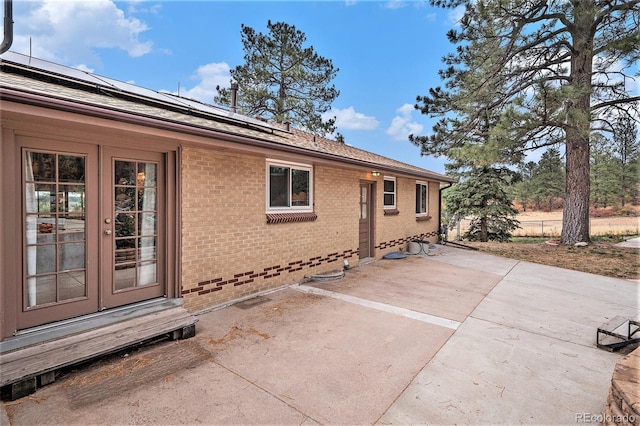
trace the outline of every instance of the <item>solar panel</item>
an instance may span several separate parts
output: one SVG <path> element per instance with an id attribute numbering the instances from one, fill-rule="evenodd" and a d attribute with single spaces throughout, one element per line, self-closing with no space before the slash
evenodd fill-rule
<path id="1" fill-rule="evenodd" d="M 9 51 L 1 55 L 0 57 L 3 61 L 12 62 L 27 67 L 41 70 L 61 76 L 67 77 L 73 79 L 82 81 L 97 85 L 102 85 L 103 82 L 90 73 L 74 68 L 68 67 L 25 55 Z"/>
<path id="2" fill-rule="evenodd" d="M 192 109 L 232 119 L 244 121 L 253 124 L 264 127 L 273 128 L 273 129 L 282 130 L 282 128 L 255 118 L 232 112 L 216 106 L 202 103 L 192 99 L 180 97 L 174 94 L 166 93 L 166 95 L 175 98 L 175 102 L 180 102 Z"/>
<path id="3" fill-rule="evenodd" d="M 168 103 L 183 107 L 184 105 L 167 96 L 161 92 L 135 85 L 130 83 L 124 82 L 107 77 L 99 76 L 95 76 L 103 81 L 107 87 L 112 87 L 119 91 L 155 100 L 165 104 Z"/>
<path id="4" fill-rule="evenodd" d="M 195 100 L 180 97 L 175 95 L 146 88 L 73 68 L 14 52 L 8 51 L 0 56 L 1 61 L 17 64 L 26 68 L 39 70 L 69 79 L 86 83 L 99 87 L 132 95 L 166 105 L 170 105 L 181 108 L 235 121 L 242 122 L 269 129 L 283 130 L 276 125 L 262 121 L 258 119 L 229 111 L 212 105 L 205 104 Z"/>

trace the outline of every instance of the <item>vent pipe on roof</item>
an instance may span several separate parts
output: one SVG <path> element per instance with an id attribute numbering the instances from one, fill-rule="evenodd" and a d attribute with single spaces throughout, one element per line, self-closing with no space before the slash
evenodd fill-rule
<path id="1" fill-rule="evenodd" d="M 11 47 L 13 40 L 13 29 L 12 6 L 12 0 L 4 0 L 4 36 L 2 44 L 0 46 L 0 54 L 4 53 Z"/>
<path id="2" fill-rule="evenodd" d="M 231 86 L 231 105 L 230 109 L 232 113 L 235 113 L 237 109 L 237 101 L 238 83 L 232 81 Z"/>
<path id="3" fill-rule="evenodd" d="M 289 132 L 290 130 L 291 123 L 287 121 L 287 122 L 284 123 L 286 131 Z"/>

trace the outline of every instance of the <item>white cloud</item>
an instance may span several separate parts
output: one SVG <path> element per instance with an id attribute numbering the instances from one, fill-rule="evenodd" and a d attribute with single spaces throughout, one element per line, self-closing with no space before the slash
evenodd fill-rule
<path id="1" fill-rule="evenodd" d="M 162 8 L 162 5 L 159 3 L 152 4 L 146 0 L 129 0 L 127 9 L 129 13 L 133 14 L 134 13 L 143 13 L 158 14 Z"/>
<path id="2" fill-rule="evenodd" d="M 386 2 L 384 5 L 385 8 L 390 9 L 399 9 L 408 6 L 408 2 L 401 0 L 393 0 Z"/>
<path id="3" fill-rule="evenodd" d="M 610 63 L 606 63 L 597 56 L 594 60 L 594 70 L 602 70 L 608 74 L 601 74 L 596 77 L 596 81 L 600 83 L 611 85 L 624 82 L 625 90 L 632 96 L 636 96 L 640 95 L 640 61 L 630 66 L 625 66 L 623 62 L 618 60 Z"/>
<path id="4" fill-rule="evenodd" d="M 625 81 L 626 88 L 632 96 L 640 96 L 640 77 L 633 77 L 631 78 L 627 78 Z"/>
<path id="5" fill-rule="evenodd" d="M 412 113 L 415 109 L 414 105 L 410 104 L 405 104 L 396 110 L 396 111 L 406 117 L 410 117 Z"/>
<path id="6" fill-rule="evenodd" d="M 466 10 L 464 5 L 460 5 L 448 12 L 448 18 L 450 22 L 451 23 L 456 26 L 458 26 L 460 21 L 464 15 L 465 11 Z"/>
<path id="7" fill-rule="evenodd" d="M 354 107 L 349 107 L 345 109 L 332 109 L 322 115 L 323 121 L 335 117 L 336 117 L 336 122 L 335 124 L 338 130 L 372 130 L 378 127 L 379 123 L 375 117 L 369 116 L 355 111 Z"/>
<path id="8" fill-rule="evenodd" d="M 390 0 L 383 3 L 383 7 L 387 9 L 400 9 L 408 6 L 412 6 L 415 8 L 420 8 L 425 7 L 425 0 L 411 0 L 407 1 L 403 0 Z"/>
<path id="9" fill-rule="evenodd" d="M 100 64 L 100 59 L 95 49 L 101 48 L 120 49 L 125 51 L 133 58 L 149 53 L 152 48 L 152 41 L 139 41 L 139 36 L 150 28 L 145 23 L 134 17 L 128 16 L 110 0 L 43 0 L 23 3 L 19 9 L 14 6 L 15 35 L 12 50 L 47 60 L 64 63 Z"/>
<path id="10" fill-rule="evenodd" d="M 90 73 L 94 73 L 95 70 L 92 68 L 84 64 L 79 64 L 74 67 L 77 69 Z"/>
<path id="11" fill-rule="evenodd" d="M 213 63 L 203 65 L 198 68 L 192 78 L 198 81 L 195 86 L 184 91 L 180 90 L 180 96 L 194 99 L 209 104 L 213 104 L 213 98 L 217 95 L 216 86 L 228 87 L 230 82 L 230 66 L 225 62 Z"/>
<path id="12" fill-rule="evenodd" d="M 403 140 L 407 140 L 410 134 L 418 134 L 422 133 L 424 126 L 412 120 L 412 115 L 415 110 L 414 106 L 411 104 L 405 104 L 396 110 L 400 114 L 393 118 L 389 127 L 385 132 L 392 137 L 392 139 L 400 141 Z"/>

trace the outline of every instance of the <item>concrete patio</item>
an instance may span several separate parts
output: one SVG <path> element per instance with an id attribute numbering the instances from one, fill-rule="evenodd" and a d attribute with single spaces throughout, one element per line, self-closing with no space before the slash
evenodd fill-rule
<path id="1" fill-rule="evenodd" d="M 0 424 L 216 424 L 577 424 L 600 414 L 604 410 L 614 365 L 623 355 L 595 348 L 596 328 L 615 315 L 640 316 L 638 283 L 512 260 L 440 245 L 430 256 L 413 256 L 400 260 L 382 260 L 349 270 L 342 280 L 296 285 L 199 315 L 196 337 L 182 341 L 158 343 L 72 371 L 27 398 L 3 403 L 6 413 L 0 408 Z"/>

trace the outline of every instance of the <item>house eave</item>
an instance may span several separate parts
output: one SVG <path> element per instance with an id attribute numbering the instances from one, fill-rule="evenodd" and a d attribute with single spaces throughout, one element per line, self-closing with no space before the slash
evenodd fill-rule
<path id="1" fill-rule="evenodd" d="M 426 171 L 423 173 L 403 167 L 396 167 L 312 150 L 280 143 L 265 139 L 232 133 L 196 125 L 183 123 L 165 119 L 159 119 L 152 116 L 74 101 L 8 88 L 0 88 L 0 99 L 33 106 L 51 108 L 61 111 L 85 115 L 163 130 L 207 138 L 211 138 L 234 143 L 306 156 L 313 158 L 338 162 L 370 170 L 374 170 L 384 173 L 390 173 L 443 182 L 455 182 L 450 177 Z"/>

